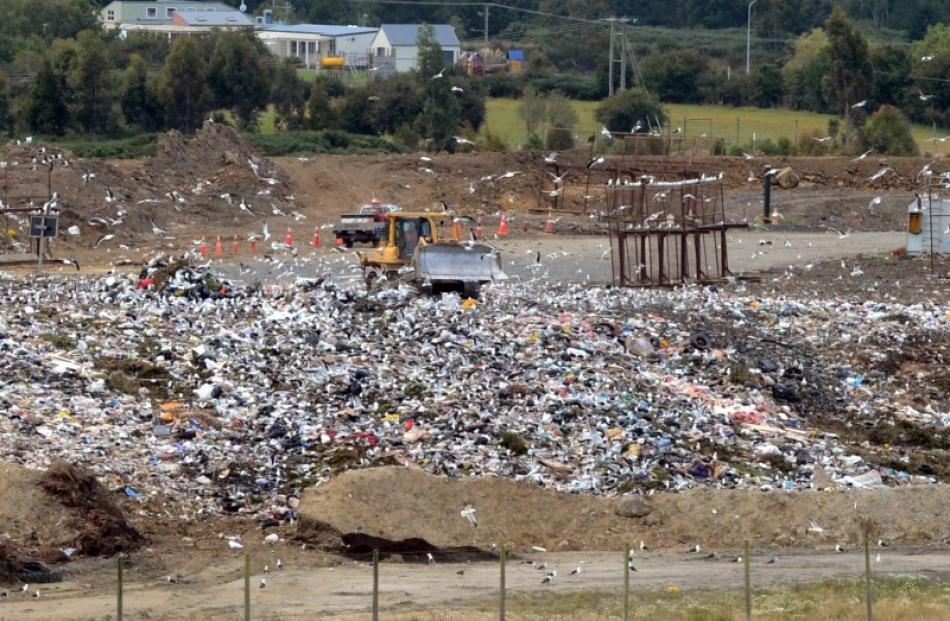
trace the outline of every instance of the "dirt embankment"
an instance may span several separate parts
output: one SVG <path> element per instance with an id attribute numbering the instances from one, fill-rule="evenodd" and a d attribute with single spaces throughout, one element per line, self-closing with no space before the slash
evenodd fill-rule
<path id="1" fill-rule="evenodd" d="M 89 473 L 68 463 L 55 463 L 45 472 L 26 469 L 12 464 L 0 463 L 0 522 L 4 525 L 0 540 L 0 581 L 21 580 L 37 582 L 55 575 L 38 564 L 63 562 L 82 556 L 110 555 L 138 548 L 145 540 L 128 521 L 107 490 Z"/>
<path id="2" fill-rule="evenodd" d="M 608 498 L 564 494 L 501 478 L 446 479 L 403 467 L 386 467 L 346 472 L 325 485 L 306 491 L 300 506 L 299 538 L 356 553 L 377 545 L 405 556 L 439 550 L 490 550 L 495 546 L 524 551 L 538 545 L 550 551 L 613 550 L 641 540 L 658 549 L 699 543 L 708 548 L 738 548 L 746 538 L 755 546 L 797 547 L 830 546 L 840 542 L 857 542 L 863 529 L 889 541 L 906 544 L 936 544 L 950 540 L 950 523 L 941 518 L 950 499 L 950 488 L 943 486 L 839 492 L 763 493 L 752 491 L 702 489 L 678 494 Z M 475 526 L 461 512 L 468 506 L 474 508 Z M 824 531 L 809 530 L 813 522 Z"/>

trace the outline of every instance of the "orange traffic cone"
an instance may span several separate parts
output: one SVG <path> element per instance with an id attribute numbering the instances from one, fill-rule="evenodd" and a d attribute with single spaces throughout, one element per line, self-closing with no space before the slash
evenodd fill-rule
<path id="1" fill-rule="evenodd" d="M 289 246 L 294 246 L 293 230 L 289 227 L 288 227 L 285 234 L 284 243 Z"/>
<path id="2" fill-rule="evenodd" d="M 522 226 L 523 232 L 527 233 L 529 231 L 530 227 L 529 223 L 526 218 L 523 220 L 523 224 Z"/>
<path id="3" fill-rule="evenodd" d="M 311 241 L 311 245 L 314 249 L 320 246 L 320 241 L 319 228 L 317 227 L 314 231 Z"/>
<path id="4" fill-rule="evenodd" d="M 545 233 L 549 234 L 553 234 L 555 232 L 554 229 L 555 220 L 549 218 L 546 222 L 545 225 Z"/>
<path id="5" fill-rule="evenodd" d="M 238 254 L 240 250 L 240 244 L 238 240 L 238 236 L 236 235 L 235 234 L 231 245 L 231 253 L 234 254 Z"/>
<path id="6" fill-rule="evenodd" d="M 483 226 L 480 222 L 476 225 L 475 232 L 475 236 L 478 238 L 482 238 L 484 233 Z"/>
<path id="7" fill-rule="evenodd" d="M 221 237 L 217 235 L 214 251 L 214 256 L 219 257 L 223 257 L 223 247 Z"/>
<path id="8" fill-rule="evenodd" d="M 251 253 L 255 253 L 256 251 L 256 239 L 252 238 L 249 241 L 249 252 Z"/>
<path id="9" fill-rule="evenodd" d="M 506 236 L 508 233 L 508 224 L 506 215 L 502 215 L 498 226 L 497 235 L 502 236 Z"/>
<path id="10" fill-rule="evenodd" d="M 335 242 L 337 247 L 343 247 L 345 244 L 344 239 L 340 237 L 336 237 Z"/>
<path id="11" fill-rule="evenodd" d="M 199 254 L 204 257 L 207 257 L 209 254 L 209 249 L 205 238 L 202 238 L 201 242 L 199 246 Z"/>
<path id="12" fill-rule="evenodd" d="M 462 226 L 460 221 L 454 221 L 454 235 L 457 240 L 461 240 L 462 236 Z"/>

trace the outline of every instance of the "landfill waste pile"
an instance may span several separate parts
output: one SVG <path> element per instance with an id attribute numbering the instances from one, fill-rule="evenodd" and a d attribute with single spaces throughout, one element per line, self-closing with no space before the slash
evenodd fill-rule
<path id="1" fill-rule="evenodd" d="M 659 291 L 511 284 L 484 288 L 481 301 L 425 296 L 405 287 L 364 294 L 321 278 L 285 287 L 237 287 L 228 295 L 211 295 L 213 274 L 183 265 L 168 270 L 157 264 L 144 273 L 86 278 L 1 279 L 0 348 L 6 362 L 0 378 L 0 431 L 6 460 L 39 469 L 62 459 L 89 469 L 106 487 L 184 518 L 237 513 L 277 521 L 293 520 L 301 491 L 348 469 L 403 463 L 448 476 L 496 475 L 563 491 L 604 495 L 706 487 L 762 490 L 931 484 L 950 478 L 950 387 L 947 376 L 901 371 L 908 352 L 918 352 L 929 365 L 945 369 L 950 351 L 950 315 L 945 306 L 839 302 L 750 297 L 697 288 Z"/>
<path id="2" fill-rule="evenodd" d="M 173 130 L 158 137 L 156 155 L 133 167 L 127 164 L 120 167 L 100 160 L 75 158 L 69 152 L 38 144 L 7 145 L 0 150 L 0 166 L 7 176 L 6 182 L 18 196 L 46 196 L 49 191 L 54 192 L 48 206 L 62 214 L 60 226 L 62 239 L 105 250 L 124 244 L 134 244 L 142 240 L 172 239 L 185 234 L 191 235 L 194 225 L 232 225 L 245 223 L 276 213 L 290 213 L 298 208 L 292 184 L 282 170 L 227 125 L 208 123 L 190 139 Z M 28 217 L 12 213 L 9 217 L 15 229 L 14 244 L 22 246 L 28 242 Z M 34 202 L 36 208 L 44 207 L 44 201 Z M 10 207 L 26 207 L 20 203 Z"/>

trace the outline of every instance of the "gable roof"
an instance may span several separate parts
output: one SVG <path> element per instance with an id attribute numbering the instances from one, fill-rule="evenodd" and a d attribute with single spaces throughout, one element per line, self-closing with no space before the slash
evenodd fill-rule
<path id="1" fill-rule="evenodd" d="M 185 9 L 176 11 L 176 20 L 180 20 L 185 24 L 191 26 L 207 26 L 211 27 L 220 26 L 236 27 L 241 26 L 249 27 L 253 26 L 253 22 L 243 13 L 237 10 L 221 11 L 206 11 L 198 10 Z"/>
<path id="2" fill-rule="evenodd" d="M 391 46 L 416 46 L 419 32 L 420 24 L 382 24 L 379 30 L 384 32 Z M 432 24 L 435 40 L 443 47 L 459 47 L 460 43 L 453 26 L 449 24 Z"/>
<path id="3" fill-rule="evenodd" d="M 377 28 L 354 26 L 328 25 L 310 24 L 297 24 L 293 25 L 281 24 L 271 24 L 258 28 L 262 31 L 291 33 L 298 34 L 312 34 L 333 37 L 349 36 L 363 34 L 369 34 L 377 32 Z"/>

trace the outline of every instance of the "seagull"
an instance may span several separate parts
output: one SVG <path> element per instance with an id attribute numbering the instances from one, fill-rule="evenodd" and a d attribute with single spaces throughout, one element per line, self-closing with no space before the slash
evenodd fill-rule
<path id="1" fill-rule="evenodd" d="M 443 78 L 445 70 L 446 70 L 444 66 L 441 71 L 438 73 L 432 76 L 431 79 L 436 80 L 434 79 L 439 79 Z"/>
<path id="2" fill-rule="evenodd" d="M 930 100 L 933 96 L 932 94 L 930 95 L 926 95 L 919 89 L 918 88 L 919 99 L 924 102 L 926 102 Z"/>
<path id="3" fill-rule="evenodd" d="M 548 155 L 544 157 L 544 163 L 547 164 L 556 164 L 558 154 L 557 152 L 553 152 Z"/>
<path id="4" fill-rule="evenodd" d="M 474 506 L 470 504 L 468 504 L 460 511 L 460 515 L 470 523 L 473 527 L 477 527 L 477 523 L 476 510 Z"/>
<path id="5" fill-rule="evenodd" d="M 613 140 L 613 135 L 604 125 L 599 132 L 609 140 Z"/>
<path id="6" fill-rule="evenodd" d="M 427 563 L 431 565 L 435 564 L 435 559 L 433 555 L 429 552 L 428 551 L 426 555 L 427 557 Z"/>
<path id="7" fill-rule="evenodd" d="M 630 571 L 637 572 L 637 570 L 632 563 L 633 562 L 628 562 L 628 567 Z"/>
<path id="8" fill-rule="evenodd" d="M 270 569 L 268 565 L 265 565 L 263 570 L 265 574 L 269 574 L 270 573 Z"/>
<path id="9" fill-rule="evenodd" d="M 880 538 L 877 542 L 878 547 L 889 547 L 889 545 L 888 543 L 881 539 Z"/>
<path id="10" fill-rule="evenodd" d="M 261 577 L 259 585 L 259 588 L 262 589 L 266 588 L 267 584 L 266 579 L 267 578 Z"/>
<path id="11" fill-rule="evenodd" d="M 473 145 L 477 144 L 473 141 L 462 137 L 456 136 L 454 136 L 454 140 L 459 144 L 464 144 Z"/>
<path id="12" fill-rule="evenodd" d="M 563 181 L 569 173 L 565 172 L 560 176 L 556 176 L 552 173 L 548 173 L 551 178 L 553 179 L 556 186 L 560 186 L 563 182 Z"/>
<path id="13" fill-rule="evenodd" d="M 228 545 L 230 549 L 236 550 L 241 549 L 244 547 L 239 541 L 233 539 L 229 539 L 228 541 Z"/>
<path id="14" fill-rule="evenodd" d="M 743 558 L 742 555 L 739 555 L 731 560 L 730 562 L 733 563 L 739 563 L 743 562 Z"/>
<path id="15" fill-rule="evenodd" d="M 819 138 L 815 137 L 811 139 L 819 143 L 823 143 L 832 139 L 832 137 L 830 136 L 827 136 Z"/>
<path id="16" fill-rule="evenodd" d="M 649 549 L 647 545 L 641 540 L 639 545 L 639 549 L 642 551 L 648 551 Z"/>
<path id="17" fill-rule="evenodd" d="M 105 201 L 108 203 L 112 203 L 114 200 L 114 194 L 112 190 L 111 191 L 111 187 L 107 186 L 106 190 Z"/>
<path id="18" fill-rule="evenodd" d="M 242 196 L 239 206 L 240 209 L 252 215 L 254 215 L 250 208 L 250 206 L 246 201 L 244 197 Z"/>
<path id="19" fill-rule="evenodd" d="M 755 160 L 754 155 L 753 155 L 743 152 L 742 154 L 745 159 L 748 160 Z"/>
<path id="20" fill-rule="evenodd" d="M 521 173 L 521 171 L 508 171 L 503 174 L 495 178 L 495 182 L 503 179 L 509 179 Z"/>
<path id="21" fill-rule="evenodd" d="M 279 557 L 276 562 L 276 567 L 278 571 L 282 570 L 283 568 L 283 563 L 281 559 Z"/>
<path id="22" fill-rule="evenodd" d="M 77 272 L 80 271 L 80 266 L 78 260 L 74 259 L 71 259 L 65 258 L 60 260 L 62 263 L 68 265 L 73 265 L 76 269 Z"/>
<path id="23" fill-rule="evenodd" d="M 549 574 L 545 576 L 542 580 L 541 584 L 549 584 L 553 582 L 553 577 L 554 579 L 553 571 L 552 574 Z"/>
<path id="24" fill-rule="evenodd" d="M 98 248 L 102 243 L 109 241 L 115 238 L 115 234 L 105 234 L 98 238 L 94 245 L 94 248 Z"/>
<path id="25" fill-rule="evenodd" d="M 877 553 L 875 559 L 876 564 L 881 562 L 881 554 L 879 553 Z"/>
<path id="26" fill-rule="evenodd" d="M 271 533 L 266 535 L 264 539 L 264 543 L 271 545 L 276 544 L 279 540 L 279 535 L 276 533 Z"/>
<path id="27" fill-rule="evenodd" d="M 271 237 L 267 223 L 265 222 L 263 225 L 262 234 L 263 232 L 263 238 L 265 242 L 269 240 Z"/>
<path id="28" fill-rule="evenodd" d="M 21 589 L 21 592 L 25 594 L 29 591 L 29 583 L 26 584 L 25 583 Z"/>
<path id="29" fill-rule="evenodd" d="M 463 568 L 456 571 L 456 575 L 463 576 L 464 576 L 465 572 L 465 569 Z"/>
<path id="30" fill-rule="evenodd" d="M 778 561 L 778 557 L 772 557 L 771 559 L 766 562 L 766 564 L 774 564 Z"/>
<path id="31" fill-rule="evenodd" d="M 852 109 L 862 108 L 865 107 L 868 102 L 867 100 L 863 100 L 856 103 L 851 106 Z"/>
<path id="32" fill-rule="evenodd" d="M 579 565 L 573 570 L 571 571 L 570 575 L 574 576 L 575 575 L 579 575 L 582 573 L 582 569 Z"/>
<path id="33" fill-rule="evenodd" d="M 464 91 L 465 90 L 460 87 L 456 86 L 452 86 L 450 90 L 453 92 L 459 93 L 463 93 Z"/>
<path id="34" fill-rule="evenodd" d="M 167 231 L 159 227 L 153 222 L 151 222 L 152 229 L 152 233 L 155 235 L 160 236 L 165 236 L 167 233 Z"/>
<path id="35" fill-rule="evenodd" d="M 930 55 L 926 55 L 928 56 L 922 56 L 921 58 L 921 62 L 929 62 L 933 60 L 934 56 Z"/>
<path id="36" fill-rule="evenodd" d="M 31 596 L 32 599 L 36 599 L 40 598 L 40 591 L 38 590 L 36 591 L 34 591 Z"/>
<path id="37" fill-rule="evenodd" d="M 687 550 L 687 553 L 698 553 L 702 550 L 699 544 L 695 544 L 691 549 Z"/>
<path id="38" fill-rule="evenodd" d="M 638 120 L 631 130 L 630 134 L 631 133 L 635 134 L 636 133 L 643 129 L 642 121 Z"/>
<path id="39" fill-rule="evenodd" d="M 880 179 L 889 172 L 895 170 L 891 167 L 888 166 L 883 168 L 873 175 L 867 179 L 870 181 L 875 181 Z"/>
<path id="40" fill-rule="evenodd" d="M 252 171 L 256 177 L 259 177 L 259 164 L 250 159 L 247 160 L 247 161 Z"/>
<path id="41" fill-rule="evenodd" d="M 590 169 L 597 165 L 604 163 L 606 161 L 604 156 L 600 156 L 592 159 L 587 163 L 587 168 Z"/>
<path id="42" fill-rule="evenodd" d="M 825 529 L 821 527 L 814 521 L 810 520 L 809 523 L 809 527 L 806 531 L 816 533 L 825 538 Z"/>
<path id="43" fill-rule="evenodd" d="M 836 544 L 835 547 L 835 552 L 842 553 L 848 551 L 839 544 Z"/>
<path id="44" fill-rule="evenodd" d="M 870 149 L 852 160 L 850 161 L 855 162 L 860 161 L 866 159 L 874 150 L 875 149 Z"/>
<path id="45" fill-rule="evenodd" d="M 879 205 L 882 203 L 882 197 L 878 196 L 877 196 L 870 200 L 870 201 L 867 208 L 869 212 L 870 211 L 872 210 L 874 206 Z"/>

